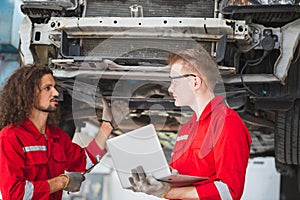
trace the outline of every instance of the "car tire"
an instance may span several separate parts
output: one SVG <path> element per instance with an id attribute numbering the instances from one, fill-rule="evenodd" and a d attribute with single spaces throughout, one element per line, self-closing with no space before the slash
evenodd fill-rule
<path id="1" fill-rule="evenodd" d="M 299 119 L 300 107 L 300 100 L 295 100 L 294 105 L 286 112 L 282 111 L 278 111 L 276 117 L 275 141 L 275 156 L 277 161 L 284 164 L 295 165 L 300 165 L 300 140 L 299 127 L 300 123 Z"/>
<path id="2" fill-rule="evenodd" d="M 291 177 L 297 176 L 298 184 L 298 191 L 300 191 L 300 136 L 299 131 L 300 131 L 299 127 L 300 123 L 299 119 L 300 107 L 300 100 L 296 100 L 293 106 L 288 111 L 284 112 L 277 112 L 276 118 L 275 141 L 275 150 L 276 168 L 280 173 L 282 175 L 287 175 Z"/>

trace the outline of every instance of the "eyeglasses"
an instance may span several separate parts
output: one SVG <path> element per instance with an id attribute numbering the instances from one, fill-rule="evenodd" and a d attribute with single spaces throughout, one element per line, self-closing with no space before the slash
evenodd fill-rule
<path id="1" fill-rule="evenodd" d="M 193 77 L 197 77 L 197 75 L 193 74 L 183 74 L 185 75 L 176 76 L 172 76 L 174 77 L 170 76 L 168 77 L 172 80 L 171 81 L 175 79 L 178 79 L 187 77 L 192 76 Z"/>

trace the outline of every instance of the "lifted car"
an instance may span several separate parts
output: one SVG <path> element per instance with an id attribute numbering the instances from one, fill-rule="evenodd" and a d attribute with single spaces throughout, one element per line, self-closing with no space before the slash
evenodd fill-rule
<path id="1" fill-rule="evenodd" d="M 175 107 L 172 99 L 167 90 L 169 83 L 167 61 L 168 53 L 183 49 L 196 47 L 200 43 L 217 60 L 222 78 L 216 90 L 216 94 L 226 96 L 227 103 L 240 114 L 250 130 L 253 141 L 250 155 L 275 155 L 277 168 L 283 174 L 297 174 L 300 181 L 300 123 L 299 119 L 300 107 L 300 43 L 300 9 L 299 0 L 222 0 L 218 1 L 204 0 L 146 0 L 137 1 L 129 0 L 114 0 L 110 1 L 90 0 L 50 1 L 28 1 L 22 4 L 21 9 L 26 16 L 23 21 L 20 32 L 20 54 L 24 65 L 36 63 L 49 66 L 53 71 L 61 90 L 63 127 L 71 136 L 75 130 L 75 125 L 80 128 L 87 121 L 97 123 L 102 111 L 101 96 L 107 98 L 113 106 L 113 115 L 118 119 L 119 127 L 114 133 L 118 134 L 151 123 L 155 124 L 165 150 L 171 150 L 178 127 L 192 115 L 191 109 Z M 122 114 L 118 113 L 118 106 L 125 106 L 129 111 Z"/>

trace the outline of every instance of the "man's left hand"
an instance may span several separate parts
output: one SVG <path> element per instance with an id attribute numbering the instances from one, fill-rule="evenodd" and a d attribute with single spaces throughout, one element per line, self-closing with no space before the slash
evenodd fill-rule
<path id="1" fill-rule="evenodd" d="M 63 174 L 59 176 L 63 176 L 67 177 L 68 180 L 66 186 L 65 184 L 65 188 L 63 190 L 70 192 L 75 192 L 79 191 L 82 183 L 85 179 L 85 177 L 82 173 L 78 172 L 71 172 L 64 174 Z"/>
<path id="2" fill-rule="evenodd" d="M 171 188 L 169 183 L 156 180 L 153 176 L 146 176 L 146 175 L 142 167 L 140 166 L 136 167 L 138 168 L 132 169 L 132 177 L 129 178 L 129 180 L 132 186 L 132 190 L 135 192 L 141 192 L 161 198 L 165 196 L 166 194 Z"/>

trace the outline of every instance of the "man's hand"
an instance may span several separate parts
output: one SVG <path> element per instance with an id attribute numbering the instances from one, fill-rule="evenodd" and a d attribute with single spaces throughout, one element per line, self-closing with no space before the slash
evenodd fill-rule
<path id="1" fill-rule="evenodd" d="M 129 178 L 129 180 L 132 186 L 132 190 L 135 192 L 141 192 L 158 197 L 162 198 L 165 197 L 166 193 L 171 189 L 170 184 L 168 183 L 156 180 L 153 176 L 146 176 L 142 167 L 140 166 L 139 165 L 136 169 L 132 169 L 132 177 Z"/>
<path id="2" fill-rule="evenodd" d="M 102 98 L 103 107 L 102 120 L 103 121 L 109 122 L 112 126 L 113 128 L 117 128 L 118 126 L 129 112 L 128 102 L 127 104 L 126 102 L 121 100 L 117 100 L 112 102 L 112 103 L 110 107 L 105 99 L 106 98 Z"/>
<path id="3" fill-rule="evenodd" d="M 103 109 L 102 114 L 102 119 L 100 120 L 107 122 L 109 122 L 114 129 L 116 126 L 116 124 L 113 118 L 111 107 L 109 106 L 105 98 L 102 98 Z"/>
<path id="4" fill-rule="evenodd" d="M 85 177 L 82 173 L 78 172 L 71 172 L 69 173 L 64 174 L 60 175 L 63 176 L 67 177 L 68 180 L 63 190 L 70 192 L 75 192 L 79 191 L 82 183 L 85 179 Z"/>

